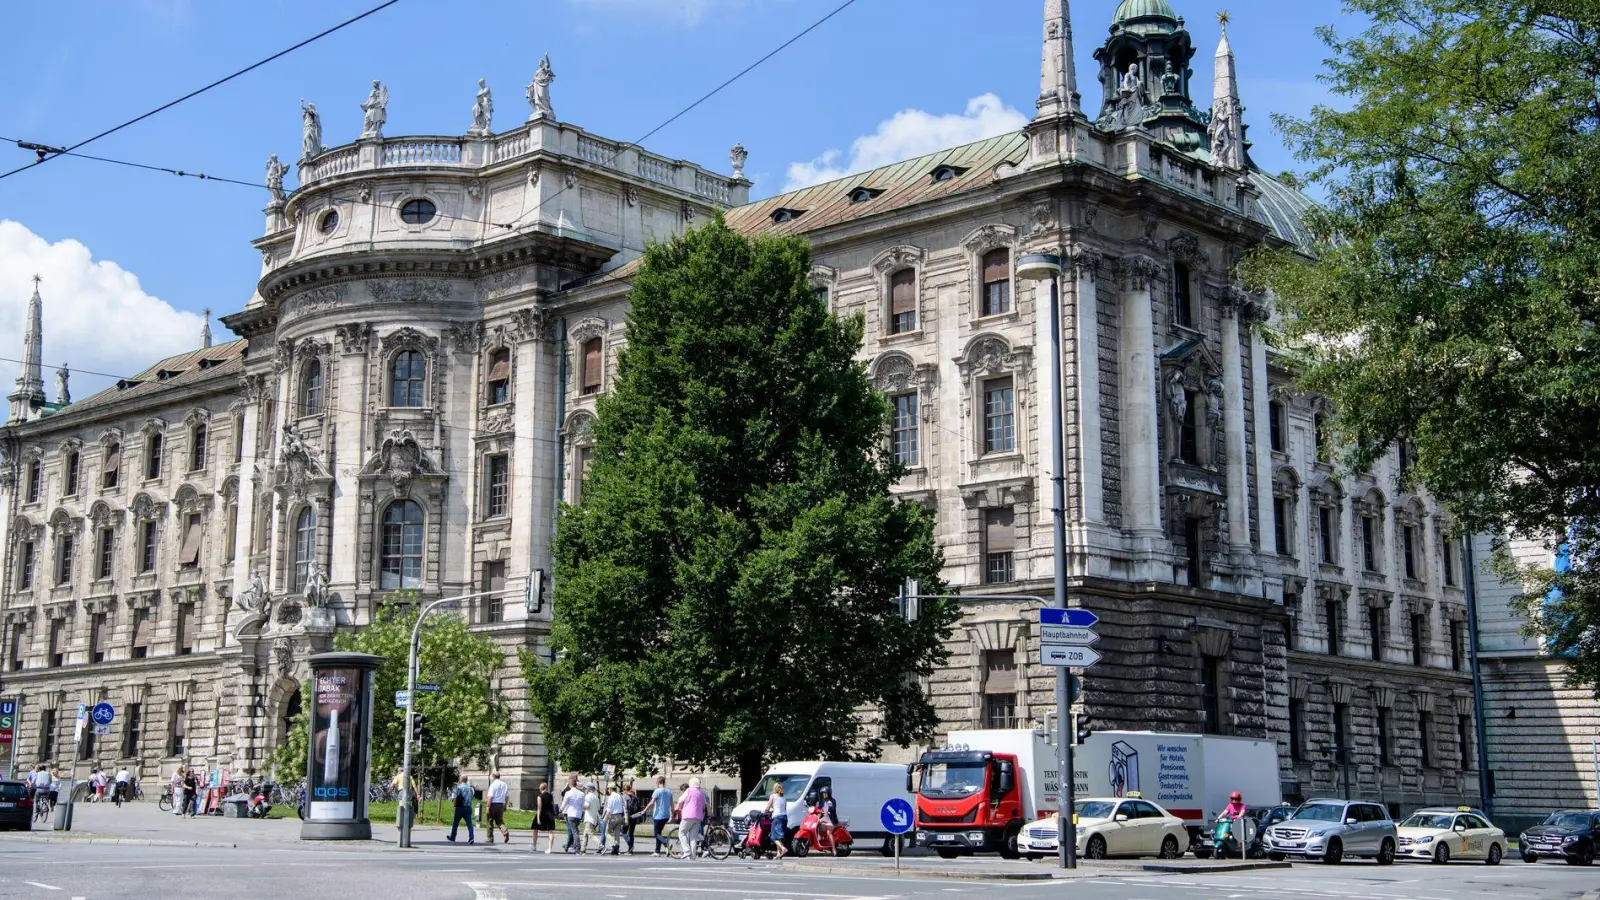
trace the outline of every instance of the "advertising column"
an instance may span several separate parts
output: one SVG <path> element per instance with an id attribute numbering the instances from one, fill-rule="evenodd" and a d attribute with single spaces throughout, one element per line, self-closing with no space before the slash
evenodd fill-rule
<path id="1" fill-rule="evenodd" d="M 373 673 L 383 658 L 362 653 L 326 653 L 310 657 L 312 702 L 308 755 L 308 808 L 301 835 L 302 840 L 370 840 L 371 828 L 366 814 L 369 776 Z"/>

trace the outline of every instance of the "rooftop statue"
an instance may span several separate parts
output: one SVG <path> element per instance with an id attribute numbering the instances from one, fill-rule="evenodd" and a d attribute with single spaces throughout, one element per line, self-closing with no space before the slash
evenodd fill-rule
<path id="1" fill-rule="evenodd" d="M 529 121 L 547 117 L 554 119 L 553 107 L 551 103 L 550 84 L 555 77 L 547 52 L 541 59 L 532 81 L 525 90 L 525 94 L 532 110 Z"/>
<path id="2" fill-rule="evenodd" d="M 303 124 L 302 161 L 319 155 L 322 151 L 322 127 L 319 114 L 314 104 L 301 100 Z"/>
<path id="3" fill-rule="evenodd" d="M 270 155 L 266 165 L 266 183 L 274 202 L 282 202 L 286 200 L 286 194 L 283 187 L 283 178 L 288 170 L 288 166 L 280 162 L 275 153 Z"/>
<path id="4" fill-rule="evenodd" d="M 491 92 L 484 79 L 479 79 L 476 97 L 472 112 L 472 124 L 468 132 L 470 136 L 486 136 L 492 134 L 492 126 L 493 106 Z"/>
<path id="5" fill-rule="evenodd" d="M 388 89 L 378 80 L 374 80 L 368 98 L 361 105 L 364 115 L 364 124 L 360 139 L 382 139 L 382 127 L 386 122 L 386 107 L 388 99 Z"/>

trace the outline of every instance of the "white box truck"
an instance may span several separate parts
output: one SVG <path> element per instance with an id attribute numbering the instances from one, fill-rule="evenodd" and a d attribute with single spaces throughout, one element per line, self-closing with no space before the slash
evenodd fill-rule
<path id="1" fill-rule="evenodd" d="M 949 857 L 979 852 L 997 852 L 1009 858 L 1017 853 L 1016 836 L 1024 824 L 1057 812 L 1060 802 L 1060 784 L 1054 736 L 1041 731 L 1020 729 L 952 732 L 946 747 L 923 754 L 911 770 L 916 786 L 917 843 Z M 1166 732 L 1107 731 L 1094 733 L 1085 744 L 1074 747 L 1075 797 L 1122 797 L 1136 793 L 1165 807 L 1198 835 L 1226 804 L 1230 792 L 1239 789 L 1248 805 L 1275 805 L 1281 801 L 1276 743 L 1270 741 Z"/>
<path id="2" fill-rule="evenodd" d="M 880 816 L 884 804 L 893 797 L 912 802 L 912 796 L 906 785 L 906 769 L 903 765 L 822 761 L 787 761 L 772 765 L 751 794 L 732 811 L 729 827 L 741 841 L 747 833 L 749 816 L 764 810 L 775 784 L 783 783 L 791 835 L 797 830 L 823 787 L 830 788 L 841 821 L 846 823 L 858 846 L 864 847 L 876 839 L 881 845 L 879 849 L 887 855 L 893 852 L 891 836 L 883 827 Z"/>

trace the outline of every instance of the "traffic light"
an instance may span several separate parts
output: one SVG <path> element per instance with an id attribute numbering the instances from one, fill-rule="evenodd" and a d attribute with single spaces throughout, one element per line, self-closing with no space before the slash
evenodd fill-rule
<path id="1" fill-rule="evenodd" d="M 525 609 L 528 616 L 532 616 L 542 610 L 545 588 L 546 574 L 544 569 L 534 569 L 525 582 Z"/>
<path id="2" fill-rule="evenodd" d="M 1084 744 L 1093 732 L 1092 715 L 1086 710 L 1074 715 L 1074 728 L 1077 744 Z"/>

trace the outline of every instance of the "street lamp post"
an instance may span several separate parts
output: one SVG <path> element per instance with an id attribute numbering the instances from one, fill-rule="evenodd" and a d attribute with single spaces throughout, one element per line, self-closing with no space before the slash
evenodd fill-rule
<path id="1" fill-rule="evenodd" d="M 1061 321 L 1059 279 L 1062 269 L 1062 257 L 1055 254 L 1027 254 L 1018 260 L 1017 275 L 1023 279 L 1048 282 L 1052 444 L 1051 464 L 1054 565 L 1054 608 L 1067 609 L 1066 580 L 1065 471 Z M 1061 801 L 1058 815 L 1059 833 L 1059 863 L 1062 868 L 1076 868 L 1076 830 L 1073 813 L 1075 802 L 1072 741 L 1076 736 L 1070 733 L 1070 674 L 1066 667 L 1058 667 L 1056 673 L 1056 692 L 1060 789 Z"/>

